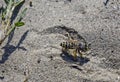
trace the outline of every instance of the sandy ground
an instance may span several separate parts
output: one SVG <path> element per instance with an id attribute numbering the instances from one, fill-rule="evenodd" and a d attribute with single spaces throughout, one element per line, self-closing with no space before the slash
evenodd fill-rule
<path id="1" fill-rule="evenodd" d="M 22 8 L 28 7 L 27 14 L 24 20 L 26 23 L 26 25 L 20 28 L 15 30 L 15 31 L 4 43 L 1 47 L 0 60 L 0 82 L 120 82 L 120 26 L 120 0 L 108 0 L 108 2 L 105 0 L 32 0 L 33 6 L 29 8 L 29 1 L 26 1 Z M 71 29 L 78 33 L 73 34 L 78 34 L 85 38 L 88 43 L 91 44 L 91 48 L 90 53 L 85 55 L 85 58 L 89 59 L 89 61 L 85 60 L 85 62 L 78 58 L 80 61 L 74 62 L 71 58 L 64 55 L 61 51 L 60 43 L 64 41 L 64 33 L 68 32 Z M 0 0 L 0 5 L 4 4 Z M 80 64 L 78 63 L 83 62 Z"/>

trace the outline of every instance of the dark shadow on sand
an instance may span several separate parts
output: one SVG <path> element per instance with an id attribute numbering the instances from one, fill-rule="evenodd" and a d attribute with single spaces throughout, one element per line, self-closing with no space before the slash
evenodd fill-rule
<path id="1" fill-rule="evenodd" d="M 75 40 L 76 38 L 76 40 L 84 42 L 85 46 L 88 46 L 86 45 L 87 43 L 84 37 L 81 36 L 74 28 L 70 28 L 66 26 L 62 25 L 58 25 L 58 26 L 51 27 L 43 30 L 42 32 L 37 32 L 36 30 L 37 33 L 42 35 L 49 34 L 53 34 L 51 33 L 57 34 L 55 33 L 61 34 L 67 37 L 66 34 L 66 33 L 70 33 L 69 34 L 72 38 L 73 36 Z"/>
<path id="2" fill-rule="evenodd" d="M 41 32 L 38 33 L 42 35 L 47 34 L 56 33 L 64 35 L 66 35 L 66 33 L 70 33 L 69 34 L 74 36 L 72 37 L 76 37 L 78 39 L 83 39 L 85 41 L 84 39 L 75 29 L 67 27 L 63 25 L 60 25 L 52 27 L 46 29 Z"/>
<path id="3" fill-rule="evenodd" d="M 88 62 L 90 61 L 90 59 L 85 57 L 81 58 L 82 57 L 78 57 L 76 58 L 78 59 L 74 60 L 73 56 L 68 54 L 68 53 L 63 51 L 60 55 L 62 59 L 70 63 L 74 63 L 79 65 L 83 65 Z"/>
<path id="4" fill-rule="evenodd" d="M 21 8 L 25 2 L 24 0 L 22 3 L 21 3 L 17 6 L 15 8 L 12 15 L 11 20 L 11 24 L 12 24 L 14 20 L 15 20 L 18 15 L 19 12 Z M 18 20 L 21 21 L 23 19 Z"/>
<path id="5" fill-rule="evenodd" d="M 3 52 L 2 59 L 0 60 L 0 64 L 6 63 L 4 62 L 9 59 L 7 58 L 17 49 L 21 49 L 25 51 L 27 50 L 23 47 L 20 47 L 20 46 L 25 39 L 28 33 L 28 29 L 21 37 L 21 38 L 16 46 L 10 45 L 10 43 L 12 40 L 14 33 L 13 31 L 10 35 L 9 34 L 8 40 L 6 44 L 2 49 L 4 49 L 4 54 Z"/>

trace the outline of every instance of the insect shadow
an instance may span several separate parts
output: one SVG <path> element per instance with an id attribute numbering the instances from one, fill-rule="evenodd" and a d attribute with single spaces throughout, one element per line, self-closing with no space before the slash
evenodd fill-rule
<path id="1" fill-rule="evenodd" d="M 75 61 L 74 58 L 72 55 L 68 55 L 70 54 L 64 51 L 62 51 L 62 53 L 60 55 L 62 59 L 68 62 L 77 64 L 82 65 L 90 61 L 90 59 L 86 57 L 80 58 L 82 57 L 77 57 L 77 59 Z"/>
<path id="2" fill-rule="evenodd" d="M 2 59 L 0 60 L 0 64 L 6 63 L 5 62 L 12 53 L 17 49 L 21 49 L 25 51 L 27 50 L 23 47 L 20 47 L 20 46 L 25 39 L 28 33 L 28 29 L 21 37 L 21 38 L 16 46 L 10 45 L 10 43 L 13 37 L 14 33 L 14 31 L 9 35 L 8 40 L 5 46 L 1 48 L 4 49 L 4 54 L 3 52 Z"/>

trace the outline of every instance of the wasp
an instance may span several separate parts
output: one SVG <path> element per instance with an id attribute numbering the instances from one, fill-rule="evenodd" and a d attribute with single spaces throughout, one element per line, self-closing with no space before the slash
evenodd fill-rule
<path id="1" fill-rule="evenodd" d="M 65 52 L 66 52 L 71 55 L 72 55 L 75 61 L 77 58 L 78 53 L 81 59 L 82 57 L 83 59 L 83 52 L 86 52 L 87 50 L 86 45 L 84 45 L 77 40 L 73 39 L 74 38 L 70 36 L 68 32 L 67 34 L 68 40 L 61 43 L 60 44 L 61 48 L 62 46 L 62 51 Z"/>

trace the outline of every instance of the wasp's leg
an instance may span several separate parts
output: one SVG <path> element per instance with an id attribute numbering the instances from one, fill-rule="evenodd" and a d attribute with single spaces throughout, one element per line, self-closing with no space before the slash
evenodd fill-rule
<path id="1" fill-rule="evenodd" d="M 65 48 L 62 48 L 62 52 L 65 52 Z"/>
<path id="2" fill-rule="evenodd" d="M 69 33 L 64 34 L 68 37 L 68 40 L 67 41 L 71 43 L 75 43 L 79 41 L 77 40 L 73 40 L 75 39 L 71 36 L 70 35 Z"/>
<path id="3" fill-rule="evenodd" d="M 83 54 L 79 49 L 78 52 L 80 56 L 80 58 L 83 58 Z"/>
<path id="4" fill-rule="evenodd" d="M 62 48 L 62 52 L 65 53 L 69 52 L 68 51 L 68 49 L 66 48 Z"/>
<path id="5" fill-rule="evenodd" d="M 65 36 L 69 37 L 68 38 L 68 40 L 73 40 L 73 39 L 70 35 L 69 33 L 65 33 Z"/>
<path id="6" fill-rule="evenodd" d="M 73 56 L 74 60 L 77 60 L 77 50 L 74 50 L 73 52 Z"/>

